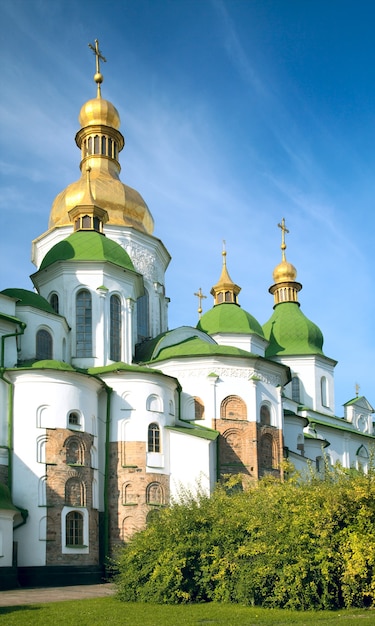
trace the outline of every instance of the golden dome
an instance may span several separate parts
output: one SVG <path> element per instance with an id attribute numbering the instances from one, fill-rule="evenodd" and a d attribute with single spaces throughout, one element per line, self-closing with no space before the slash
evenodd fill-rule
<path id="1" fill-rule="evenodd" d="M 100 72 L 99 60 L 105 61 L 99 50 L 99 43 L 95 39 L 95 47 L 89 44 L 96 57 L 96 72 L 94 79 L 97 85 L 97 97 L 89 100 L 82 107 L 79 115 L 80 129 L 77 133 L 75 139 L 77 145 L 81 151 L 81 178 L 77 181 L 72 183 L 57 195 L 52 205 L 49 221 L 49 229 L 72 224 L 68 213 L 77 206 L 88 204 L 85 200 L 87 192 L 87 180 L 86 171 L 90 170 L 90 189 L 92 200 L 96 206 L 107 212 L 108 216 L 107 225 L 129 226 L 148 234 L 152 234 L 154 226 L 153 218 L 145 202 L 139 193 L 135 190 L 121 182 L 119 176 L 121 168 L 117 157 L 124 146 L 124 138 L 119 130 L 120 124 L 120 116 L 113 104 L 101 97 L 101 84 L 104 78 Z"/>
<path id="2" fill-rule="evenodd" d="M 82 128 L 87 126 L 98 125 L 103 125 L 114 128 L 118 130 L 120 126 L 120 117 L 118 112 L 112 103 L 100 97 L 97 97 L 86 102 L 82 107 L 79 116 L 79 122 Z"/>
<path id="3" fill-rule="evenodd" d="M 276 266 L 273 272 L 273 277 L 274 283 L 277 283 L 295 281 L 297 276 L 297 271 L 295 267 L 290 263 L 283 259 L 280 264 Z"/>
<path id="4" fill-rule="evenodd" d="M 90 182 L 92 195 L 96 205 L 106 210 L 109 218 L 107 224 L 123 226 L 130 226 L 148 234 L 152 234 L 154 226 L 153 218 L 144 200 L 137 191 L 124 184 L 117 178 L 113 177 L 110 173 L 98 172 L 92 169 Z M 70 225 L 69 211 L 78 205 L 83 204 L 87 185 L 85 172 L 79 180 L 68 185 L 55 199 L 52 205 L 49 222 L 49 229 L 58 226 Z"/>

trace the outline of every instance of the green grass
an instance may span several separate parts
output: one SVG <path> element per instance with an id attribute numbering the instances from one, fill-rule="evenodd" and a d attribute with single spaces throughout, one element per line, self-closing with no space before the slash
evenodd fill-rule
<path id="1" fill-rule="evenodd" d="M 280 626 L 289 624 L 308 625 L 325 625 L 347 624 L 351 626 L 363 625 L 366 621 L 375 624 L 375 612 L 371 610 L 359 610 L 312 612 L 297 612 L 286 610 L 262 609 L 212 603 L 208 604 L 182 605 L 160 605 L 136 603 L 123 603 L 115 598 L 104 598 L 36 604 L 21 606 L 0 607 L 0 622 L 10 626 L 14 624 L 25 626 L 103 626 L 119 625 L 140 626 L 212 626 L 216 625 L 229 626 L 267 625 Z"/>

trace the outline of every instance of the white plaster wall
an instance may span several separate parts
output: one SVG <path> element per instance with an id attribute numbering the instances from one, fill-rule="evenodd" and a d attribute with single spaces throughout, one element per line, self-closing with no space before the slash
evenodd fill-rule
<path id="1" fill-rule="evenodd" d="M 252 421 L 258 421 L 261 402 L 267 402 L 272 408 L 272 425 L 282 428 L 282 410 L 280 393 L 281 385 L 286 380 L 284 368 L 280 369 L 277 365 L 269 365 L 266 361 L 256 360 L 243 361 L 239 359 L 216 359 L 201 357 L 195 359 L 173 360 L 167 363 L 159 363 L 158 367 L 166 373 L 172 373 L 178 378 L 183 390 L 181 418 L 188 421 L 194 419 L 194 396 L 199 397 L 205 405 L 205 419 L 198 422 L 210 428 L 215 427 L 215 419 L 220 419 L 220 407 L 223 400 L 230 395 L 237 395 L 243 399 L 247 407 L 247 420 Z"/>
<path id="2" fill-rule="evenodd" d="M 29 307 L 17 306 L 17 314 L 27 325 L 25 332 L 18 340 L 21 348 L 20 352 L 18 356 L 20 360 L 35 359 L 36 351 L 36 334 L 38 330 L 43 329 L 50 331 L 53 341 L 53 353 L 52 358 L 56 360 L 64 360 L 68 362 L 70 359 L 69 349 L 64 356 L 63 349 L 63 340 L 65 339 L 67 348 L 70 344 L 69 333 L 69 329 L 64 318 L 36 309 Z"/>
<path id="3" fill-rule="evenodd" d="M 39 481 L 47 473 L 43 459 L 38 461 L 38 442 L 47 435 L 46 428 L 67 428 L 67 417 L 70 410 L 79 411 L 82 416 L 83 427 L 88 433 L 93 431 L 93 417 L 98 415 L 98 402 L 97 393 L 101 386 L 99 381 L 85 376 L 68 372 L 57 372 L 50 370 L 29 370 L 10 373 L 15 383 L 14 404 L 14 444 L 13 467 L 13 501 L 15 505 L 26 509 L 30 512 L 26 524 L 15 531 L 15 540 L 19 541 L 18 562 L 20 566 L 45 565 L 46 547 L 45 541 L 40 540 L 41 525 L 46 514 L 46 508 L 38 505 Z"/>
<path id="4" fill-rule="evenodd" d="M 264 357 L 266 348 L 268 344 L 267 340 L 260 337 L 254 334 L 247 334 L 249 335 L 230 333 L 225 334 L 223 333 L 212 334 L 212 338 L 220 345 L 234 346 L 247 351 L 253 354 L 257 354 Z"/>
<path id="5" fill-rule="evenodd" d="M 290 367 L 292 373 L 298 376 L 300 380 L 300 404 L 308 407 L 316 411 L 334 415 L 335 410 L 334 387 L 334 361 L 318 356 L 303 356 L 299 357 L 279 357 L 275 360 Z M 321 390 L 320 383 L 322 376 L 326 377 L 328 383 L 329 395 L 329 407 L 323 406 L 321 400 Z M 290 383 L 285 390 L 286 397 L 292 397 L 291 384 Z"/>
<path id="6" fill-rule="evenodd" d="M 215 447 L 215 443 L 208 440 L 174 431 L 169 431 L 170 443 L 170 479 L 171 497 L 178 500 L 182 490 L 189 490 L 194 494 L 198 489 L 202 489 L 207 493 L 211 493 L 216 477 L 216 467 L 214 461 L 213 451 Z"/>

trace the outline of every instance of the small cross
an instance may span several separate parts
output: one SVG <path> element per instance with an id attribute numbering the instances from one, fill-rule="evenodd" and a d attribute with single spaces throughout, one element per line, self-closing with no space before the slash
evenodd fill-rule
<path id="1" fill-rule="evenodd" d="M 357 382 L 355 385 L 356 398 L 357 396 L 358 398 L 360 387 L 360 386 Z"/>
<path id="2" fill-rule="evenodd" d="M 102 60 L 100 61 L 106 62 L 106 59 L 102 54 L 99 49 L 99 44 L 98 39 L 95 39 L 95 46 L 90 43 L 88 45 L 95 55 L 96 57 L 96 73 L 100 75 L 100 65 L 99 61 Z"/>
<path id="3" fill-rule="evenodd" d="M 286 228 L 285 223 L 285 218 L 282 218 L 282 221 L 278 225 L 282 232 L 282 242 L 281 246 L 282 254 L 282 259 L 285 260 L 285 251 L 286 247 L 285 238 L 285 233 L 288 233 L 289 235 L 289 230 Z"/>
<path id="4" fill-rule="evenodd" d="M 201 318 L 202 310 L 202 299 L 206 299 L 206 296 L 202 294 L 201 286 L 198 291 L 199 292 L 194 293 L 194 296 L 198 297 L 199 301 L 198 314 L 199 312 L 199 318 Z"/>

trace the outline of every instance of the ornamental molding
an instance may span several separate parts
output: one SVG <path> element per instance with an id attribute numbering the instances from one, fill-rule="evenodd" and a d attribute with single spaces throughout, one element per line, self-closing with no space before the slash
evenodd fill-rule
<path id="1" fill-rule="evenodd" d="M 125 246 L 125 248 L 131 259 L 135 268 L 135 270 L 151 281 L 163 283 L 164 281 L 164 277 L 159 263 L 154 253 L 142 246 L 133 242 Z"/>
<path id="2" fill-rule="evenodd" d="M 259 381 L 276 387 L 282 384 L 281 377 L 276 375 L 265 374 L 254 368 L 219 367 L 215 366 L 214 371 L 218 378 L 237 378 L 255 383 Z M 187 369 L 173 370 L 173 375 L 178 378 L 201 378 L 210 376 L 213 370 L 212 366 L 209 368 L 199 368 L 199 367 Z"/>

